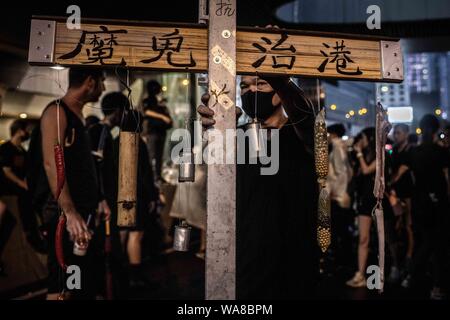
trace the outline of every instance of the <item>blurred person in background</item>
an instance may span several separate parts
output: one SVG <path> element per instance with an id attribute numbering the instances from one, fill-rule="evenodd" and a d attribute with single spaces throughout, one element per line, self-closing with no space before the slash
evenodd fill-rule
<path id="1" fill-rule="evenodd" d="M 29 139 L 30 124 L 28 120 L 18 119 L 13 122 L 10 127 L 10 131 L 11 139 L 0 146 L 0 196 L 16 196 L 21 222 L 28 241 L 34 249 L 41 250 L 37 230 L 37 222 L 31 206 L 31 200 L 28 191 L 28 186 L 26 181 L 27 163 L 27 152 L 23 146 Z"/>
<path id="2" fill-rule="evenodd" d="M 445 294 L 443 287 L 446 280 L 444 269 L 446 264 L 446 251 L 449 239 L 448 231 L 449 221 L 449 198 L 448 191 L 449 177 L 448 173 L 450 160 L 446 149 L 438 144 L 438 133 L 440 125 L 438 118 L 433 115 L 429 114 L 421 118 L 420 125 L 422 132 L 420 144 L 411 150 L 411 155 L 406 168 L 411 170 L 415 181 L 413 196 L 414 223 L 420 240 L 414 254 L 410 279 L 405 279 L 403 285 L 406 287 L 417 284 L 420 279 L 426 272 L 426 268 L 430 259 L 432 266 L 432 289 L 430 293 L 430 299 L 445 299 Z"/>
<path id="3" fill-rule="evenodd" d="M 372 224 L 372 212 L 376 204 L 376 199 L 373 193 L 376 170 L 376 150 L 375 146 L 376 140 L 375 131 L 374 127 L 364 128 L 355 139 L 353 149 L 355 153 L 356 161 L 354 170 L 355 176 L 356 205 L 357 209 L 359 237 L 358 246 L 358 269 L 353 278 L 346 282 L 349 287 L 366 287 L 366 281 L 365 276 L 369 252 L 370 233 Z M 382 203 L 384 211 L 385 224 L 389 224 L 393 217 L 392 210 L 385 196 Z M 385 176 L 389 180 L 390 172 L 390 168 L 389 159 L 386 159 Z"/>
<path id="4" fill-rule="evenodd" d="M 404 263 L 406 276 L 410 273 L 414 244 L 411 210 L 411 200 L 413 188 L 413 181 L 411 171 L 405 166 L 409 163 L 410 153 L 412 148 L 408 140 L 409 134 L 409 126 L 405 124 L 396 124 L 394 128 L 393 136 L 394 140 L 394 144 L 391 156 L 392 172 L 393 170 L 392 180 L 390 183 L 392 189 L 389 198 L 395 214 L 397 217 L 397 230 L 400 226 L 405 230 L 407 238 L 407 244 L 406 255 Z M 398 265 L 392 265 L 389 279 L 392 283 L 398 281 L 401 275 Z M 399 254 L 398 249 L 396 249 L 396 255 Z"/>
<path id="5" fill-rule="evenodd" d="M 410 135 L 409 133 L 408 139 L 408 143 L 411 147 L 415 147 L 418 143 L 419 139 L 417 134 L 413 133 L 411 133 Z"/>
<path id="6" fill-rule="evenodd" d="M 0 146 L 0 164 L 1 168 L 0 177 L 0 190 L 1 194 L 10 194 L 19 196 L 22 192 L 27 190 L 26 175 L 26 152 L 22 145 L 22 143 L 29 139 L 29 133 L 27 129 L 28 124 L 26 120 L 18 119 L 13 122 L 10 128 L 11 139 Z"/>
<path id="7" fill-rule="evenodd" d="M 348 193 L 348 186 L 352 177 L 353 172 L 348 157 L 348 149 L 346 143 L 342 138 L 346 132 L 344 125 L 340 124 L 334 124 L 327 127 L 330 148 L 329 159 L 329 174 L 327 180 L 327 187 L 329 190 L 331 202 L 332 232 L 332 248 L 338 265 L 343 265 L 350 260 L 351 250 L 351 235 L 349 231 L 349 227 L 353 221 L 353 216 L 350 210 L 351 203 L 351 199 Z"/>
<path id="8" fill-rule="evenodd" d="M 154 175 L 156 181 L 162 181 L 161 173 L 162 167 L 162 162 L 167 130 L 171 129 L 173 122 L 169 110 L 163 101 L 161 84 L 154 80 L 150 80 L 147 84 L 147 89 L 148 97 L 143 102 L 144 114 L 145 118 L 144 127 L 145 136 L 151 163 Z"/>
<path id="9" fill-rule="evenodd" d="M 355 168 L 357 213 L 358 217 L 359 240 L 358 247 L 358 269 L 353 278 L 346 282 L 347 285 L 353 287 L 366 287 L 366 282 L 365 275 L 368 256 L 369 246 L 370 232 L 372 221 L 371 213 L 376 203 L 373 192 L 376 167 L 375 140 L 375 128 L 371 127 L 363 130 L 355 139 L 353 149 L 356 154 L 356 164 Z"/>
<path id="10" fill-rule="evenodd" d="M 102 199 L 103 205 L 99 207 L 99 211 L 103 210 L 104 216 L 110 216 L 110 234 L 112 245 L 112 257 L 113 261 L 119 261 L 122 256 L 118 230 L 117 225 L 117 206 L 118 182 L 118 153 L 117 146 L 111 133 L 112 129 L 120 124 L 124 110 L 128 110 L 129 106 L 129 100 L 122 92 L 112 92 L 107 94 L 102 98 L 101 107 L 104 117 L 102 120 L 92 124 L 88 129 L 91 141 L 92 154 L 94 158 L 97 171 L 97 178 L 99 186 L 99 192 Z M 108 258 L 103 255 L 105 229 L 102 224 L 102 228 L 98 228 L 94 237 L 95 241 L 95 245 L 99 247 L 96 265 L 100 274 L 104 272 L 104 265 L 101 261 Z M 104 288 L 104 277 L 99 277 L 98 286 L 98 294 L 105 292 Z M 95 225 L 99 226 L 102 222 L 98 218 Z M 117 287 L 115 293 L 121 292 Z M 96 215 L 99 218 L 103 215 Z"/>

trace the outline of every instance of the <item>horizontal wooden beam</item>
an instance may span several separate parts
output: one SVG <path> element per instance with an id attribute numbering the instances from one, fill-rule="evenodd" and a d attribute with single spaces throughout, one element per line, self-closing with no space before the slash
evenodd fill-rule
<path id="1" fill-rule="evenodd" d="M 65 22 L 57 19 L 32 19 L 28 62 L 39 65 L 80 65 L 113 66 L 122 64 L 132 68 L 171 71 L 206 72 L 208 68 L 208 40 L 207 27 L 202 25 L 188 25 L 174 24 L 95 21 L 83 22 L 80 29 L 68 29 Z M 403 67 L 401 47 L 399 41 L 380 38 L 343 34 L 328 34 L 290 30 L 269 30 L 258 28 L 240 28 L 236 33 L 236 70 L 238 74 L 283 75 L 341 79 L 389 82 L 401 82 L 403 78 Z M 213 61 L 226 67 L 232 67 L 231 58 L 218 46 L 212 49 Z M 218 30 L 223 38 L 232 36 L 227 30 Z"/>

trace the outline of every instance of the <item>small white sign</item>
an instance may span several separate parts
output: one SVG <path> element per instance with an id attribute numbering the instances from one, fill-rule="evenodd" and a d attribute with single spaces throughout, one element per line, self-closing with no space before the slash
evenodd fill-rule
<path id="1" fill-rule="evenodd" d="M 413 120 L 413 108 L 411 107 L 388 107 L 388 118 L 389 122 L 394 123 L 411 123 Z"/>

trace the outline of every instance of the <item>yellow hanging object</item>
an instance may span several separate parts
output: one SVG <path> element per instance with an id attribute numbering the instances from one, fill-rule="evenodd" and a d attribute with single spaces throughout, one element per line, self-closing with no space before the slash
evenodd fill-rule
<path id="1" fill-rule="evenodd" d="M 326 189 L 326 182 L 328 174 L 328 168 L 329 164 L 328 159 L 328 147 L 327 132 L 325 120 L 325 109 L 322 109 L 316 117 L 314 131 L 314 148 L 316 172 L 320 189 L 318 205 L 318 215 L 317 236 L 317 240 L 322 252 L 326 252 L 331 242 L 331 228 L 330 205 L 330 200 L 328 191 Z"/>

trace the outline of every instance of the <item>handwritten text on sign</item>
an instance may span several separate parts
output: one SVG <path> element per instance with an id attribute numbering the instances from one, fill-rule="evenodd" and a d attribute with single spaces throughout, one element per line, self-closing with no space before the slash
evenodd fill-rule
<path id="1" fill-rule="evenodd" d="M 207 68 L 207 29 L 199 27 L 137 26 L 97 24 L 82 24 L 81 30 L 69 30 L 64 23 L 57 23 L 55 47 L 55 63 L 63 65 L 122 65 L 137 68 L 155 69 L 188 70 L 195 72 L 205 72 Z M 241 74 L 282 74 L 339 78 L 382 79 L 381 71 L 380 42 L 376 40 L 356 39 L 293 34 L 285 31 L 262 32 L 258 28 L 253 31 L 238 31 L 236 35 L 237 47 L 237 72 Z"/>

